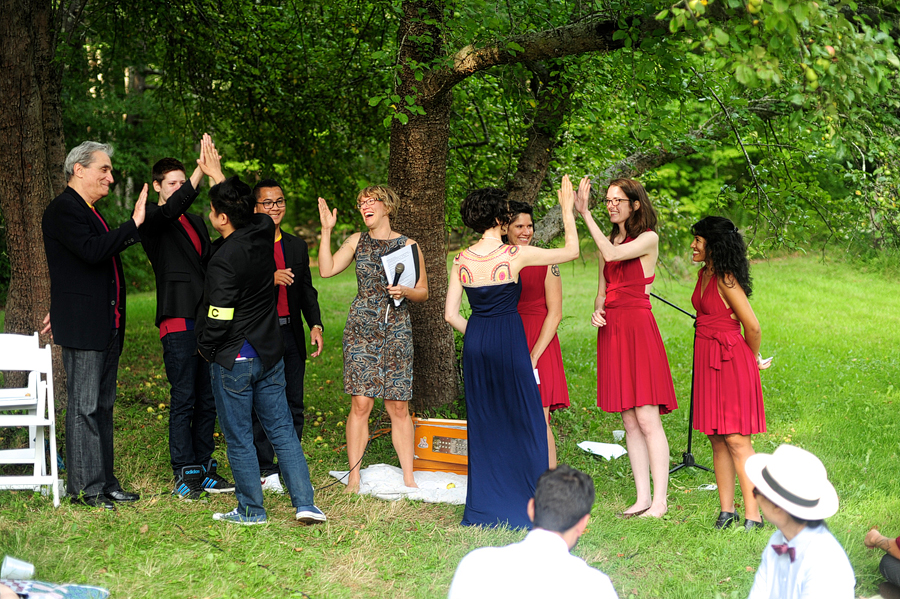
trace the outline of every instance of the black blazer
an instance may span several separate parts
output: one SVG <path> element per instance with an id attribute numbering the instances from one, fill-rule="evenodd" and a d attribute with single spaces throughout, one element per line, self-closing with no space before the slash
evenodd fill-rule
<path id="1" fill-rule="evenodd" d="M 118 227 L 107 232 L 88 204 L 74 189 L 68 187 L 49 204 L 43 214 L 42 229 L 51 282 L 51 321 L 54 340 L 59 345 L 76 349 L 100 351 L 107 349 L 111 331 L 115 326 L 115 304 L 117 296 L 121 297 L 120 313 L 119 352 L 123 349 L 126 318 L 125 280 L 119 252 L 140 240 L 135 222 L 130 219 Z M 116 289 L 116 271 L 120 287 Z"/>
<path id="2" fill-rule="evenodd" d="M 275 224 L 267 214 L 254 214 L 250 224 L 213 243 L 211 257 L 208 263 L 204 287 L 204 297 L 197 315 L 195 329 L 200 354 L 208 361 L 213 361 L 231 370 L 245 339 L 254 347 L 266 368 L 273 367 L 284 355 L 284 343 L 278 324 L 273 274 L 275 270 L 273 247 Z"/>
<path id="3" fill-rule="evenodd" d="M 140 228 L 141 242 L 154 270 L 156 285 L 157 302 L 155 324 L 159 326 L 164 317 L 177 318 L 195 318 L 202 298 L 205 269 L 203 265 L 210 255 L 210 237 L 204 220 L 197 215 L 186 214 L 187 219 L 200 239 L 201 254 L 197 253 L 187 233 L 178 220 L 192 204 L 198 194 L 188 179 L 162 206 L 148 203 L 145 221 Z"/>
<path id="4" fill-rule="evenodd" d="M 283 248 L 286 268 L 290 268 L 294 276 L 294 283 L 286 287 L 289 310 L 292 317 L 291 326 L 303 359 L 307 356 L 304 328 L 300 317 L 302 313 L 310 330 L 314 325 L 322 326 L 320 310 L 317 299 L 318 295 L 312 283 L 307 243 L 301 238 L 282 232 Z"/>

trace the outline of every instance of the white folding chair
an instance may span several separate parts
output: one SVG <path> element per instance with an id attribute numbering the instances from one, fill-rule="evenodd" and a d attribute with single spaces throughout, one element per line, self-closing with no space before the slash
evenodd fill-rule
<path id="1" fill-rule="evenodd" d="M 28 448 L 0 450 L 0 464 L 29 464 L 33 466 L 31 475 L 0 475 L 0 489 L 37 489 L 48 484 L 52 491 L 54 506 L 59 506 L 59 478 L 56 458 L 57 454 L 51 346 L 40 348 L 37 333 L 32 336 L 0 334 L 0 371 L 28 371 L 28 383 L 24 388 L 0 389 L 0 428 L 29 427 L 29 443 Z M 48 467 L 44 440 L 48 437 L 50 447 Z"/>

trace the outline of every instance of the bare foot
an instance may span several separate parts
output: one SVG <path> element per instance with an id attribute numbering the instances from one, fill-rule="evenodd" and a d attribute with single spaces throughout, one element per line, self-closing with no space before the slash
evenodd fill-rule
<path id="1" fill-rule="evenodd" d="M 647 517 L 659 518 L 667 513 L 667 505 L 660 506 L 653 506 L 640 516 L 642 518 L 649 518 Z"/>
<path id="2" fill-rule="evenodd" d="M 649 509 L 650 506 L 641 502 L 637 502 L 631 506 L 624 511 L 622 515 L 629 516 L 633 514 L 637 516 L 637 513 L 642 513 Z"/>
<path id="3" fill-rule="evenodd" d="M 348 479 L 348 483 L 344 491 L 345 494 L 358 494 L 360 489 L 360 480 L 357 476 L 352 478 Z"/>
<path id="4" fill-rule="evenodd" d="M 405 487 L 414 488 L 418 488 L 418 486 L 414 479 L 411 476 L 411 480 L 406 480 L 408 479 L 404 478 L 404 485 Z"/>

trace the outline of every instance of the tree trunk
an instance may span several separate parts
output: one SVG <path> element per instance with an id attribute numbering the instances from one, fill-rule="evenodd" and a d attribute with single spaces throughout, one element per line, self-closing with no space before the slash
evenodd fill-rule
<path id="1" fill-rule="evenodd" d="M 447 286 L 447 261 L 446 230 L 444 213 L 451 98 L 449 93 L 440 93 L 433 97 L 419 96 L 425 115 L 407 113 L 410 121 L 405 125 L 395 118 L 392 123 L 390 143 L 389 183 L 400 195 L 401 207 L 392 221 L 393 228 L 415 240 L 424 253 L 430 293 L 428 301 L 410 306 L 414 336 L 414 376 L 413 399 L 417 407 L 436 407 L 457 400 L 457 378 L 454 340 L 451 329 L 443 317 Z M 419 10 L 428 11 L 428 16 L 439 22 L 442 18 L 442 8 L 434 2 L 404 2 L 404 14 L 399 33 L 401 44 L 400 63 L 406 65 L 413 61 L 428 63 L 438 55 L 440 35 L 436 26 L 424 24 L 425 17 Z M 396 93 L 403 97 L 422 85 L 408 67 L 403 67 Z M 433 42 L 429 44 L 408 41 L 423 35 L 430 35 Z"/>
<path id="2" fill-rule="evenodd" d="M 50 283 L 41 230 L 41 219 L 46 205 L 65 185 L 63 172 L 64 150 L 60 101 L 61 70 L 55 62 L 56 34 L 51 0 L 0 0 L 0 37 L 4 40 L 0 47 L 0 146 L 0 204 L 7 226 L 6 234 L 10 265 L 10 282 L 5 317 L 5 329 L 8 333 L 31 334 L 43 327 L 42 320 L 49 310 Z M 54 354 L 54 372 L 57 410 L 66 406 L 65 375 L 57 349 Z"/>
<path id="3" fill-rule="evenodd" d="M 533 74 L 532 85 L 537 106 L 528 133 L 528 139 L 517 164 L 517 169 L 512 178 L 506 185 L 510 201 L 519 201 L 531 205 L 536 200 L 545 177 L 555 148 L 558 143 L 559 132 L 570 110 L 573 87 L 564 77 L 565 66 L 552 60 L 549 65 L 528 65 Z"/>

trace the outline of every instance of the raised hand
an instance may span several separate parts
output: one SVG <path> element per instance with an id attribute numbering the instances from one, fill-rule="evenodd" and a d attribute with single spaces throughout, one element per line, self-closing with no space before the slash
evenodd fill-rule
<path id="1" fill-rule="evenodd" d="M 589 204 L 591 188 L 591 181 L 589 176 L 584 176 L 580 182 L 576 197 L 575 196 L 574 208 L 579 214 L 583 214 L 589 210 Z"/>
<path id="2" fill-rule="evenodd" d="M 560 188 L 558 191 L 558 197 L 560 205 L 564 212 L 568 212 L 572 210 L 574 203 L 574 194 L 572 185 L 568 175 L 564 175 L 561 182 Z"/>
<path id="3" fill-rule="evenodd" d="M 197 163 L 205 175 L 211 177 L 216 184 L 221 183 L 225 178 L 221 166 L 221 161 L 220 156 L 209 134 L 204 134 L 201 140 L 201 156 Z"/>
<path id="4" fill-rule="evenodd" d="M 330 232 L 335 227 L 337 220 L 337 209 L 329 210 L 327 202 L 324 198 L 318 197 L 318 203 L 320 219 L 322 229 Z"/>
<path id="5" fill-rule="evenodd" d="M 146 210 L 146 203 L 148 195 L 148 185 L 145 183 L 141 191 L 138 199 L 135 205 L 132 218 L 138 228 L 142 224 L 145 218 Z"/>

